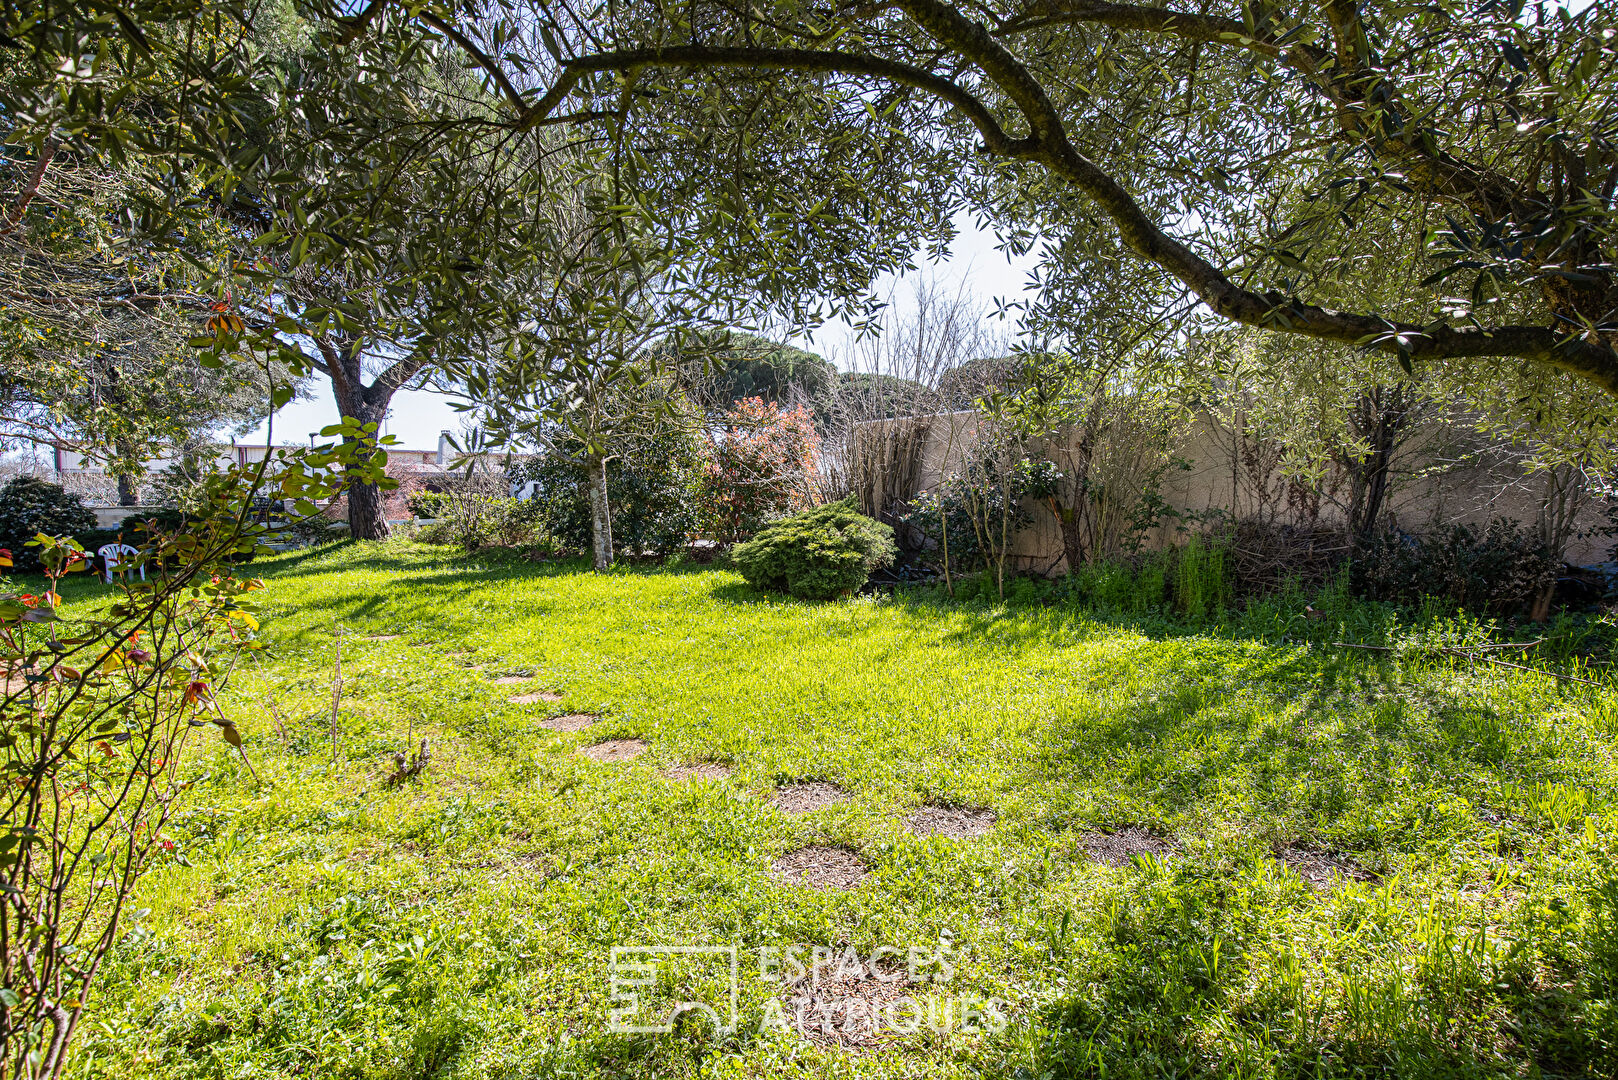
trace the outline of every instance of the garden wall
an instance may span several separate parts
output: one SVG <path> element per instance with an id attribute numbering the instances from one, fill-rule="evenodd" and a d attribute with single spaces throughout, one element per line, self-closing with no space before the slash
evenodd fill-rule
<path id="1" fill-rule="evenodd" d="M 1175 453 L 1188 467 L 1169 470 L 1161 493 L 1174 514 L 1146 538 L 1147 548 L 1171 547 L 1202 522 L 1220 519 L 1259 520 L 1270 524 L 1335 528 L 1345 527 L 1346 478 L 1329 473 L 1313 488 L 1290 482 L 1280 474 L 1278 456 L 1236 435 L 1204 414 L 1193 421 Z M 1447 524 L 1484 525 L 1497 517 L 1511 518 L 1531 527 L 1538 512 L 1544 478 L 1525 474 L 1519 459 L 1499 455 L 1486 465 L 1449 466 L 1451 447 L 1417 446 L 1404 455 L 1413 463 L 1394 478 L 1384 517 L 1399 529 L 1412 532 Z M 974 410 L 858 424 L 854 440 L 852 486 L 865 512 L 892 522 L 908 501 L 960 466 L 963 454 L 972 447 L 982 418 Z M 1065 573 L 1060 526 L 1047 506 L 1031 501 L 1025 506 L 1034 523 L 1019 533 L 1011 553 L 1019 569 L 1045 574 Z M 1582 511 L 1565 557 L 1577 566 L 1607 563 L 1613 539 L 1589 534 L 1603 522 L 1599 503 Z"/>

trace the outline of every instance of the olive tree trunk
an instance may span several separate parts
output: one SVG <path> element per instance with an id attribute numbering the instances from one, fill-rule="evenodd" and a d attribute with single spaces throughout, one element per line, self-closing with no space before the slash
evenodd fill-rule
<path id="1" fill-rule="evenodd" d="M 609 569 L 614 562 L 610 509 L 608 499 L 606 475 L 606 462 L 604 458 L 592 457 L 587 461 L 588 485 L 592 524 L 593 567 L 597 572 Z"/>
<path id="2" fill-rule="evenodd" d="M 342 416 L 358 419 L 363 425 L 376 424 L 368 434 L 344 437 L 344 444 L 373 454 L 382 452 L 375 444 L 394 392 L 426 365 L 426 359 L 413 356 L 396 362 L 384 371 L 368 387 L 363 380 L 363 341 L 357 337 L 345 335 L 334 340 L 323 337 L 315 339 L 323 359 L 322 369 L 331 380 L 334 396 Z M 353 539 L 383 540 L 389 537 L 382 491 L 375 483 L 350 482 L 347 489 L 350 534 Z"/>

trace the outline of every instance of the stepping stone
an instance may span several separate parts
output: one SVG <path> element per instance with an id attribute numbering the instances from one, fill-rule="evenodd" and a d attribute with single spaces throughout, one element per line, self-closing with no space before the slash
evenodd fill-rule
<path id="1" fill-rule="evenodd" d="M 539 722 L 541 727 L 551 731 L 560 732 L 575 732 L 583 730 L 594 724 L 601 718 L 597 714 L 565 714 L 544 719 Z"/>
<path id="2" fill-rule="evenodd" d="M 776 788 L 771 800 L 782 811 L 791 814 L 802 814 L 848 800 L 850 794 L 840 787 L 829 782 L 816 780 L 793 783 Z"/>
<path id="3" fill-rule="evenodd" d="M 1135 856 L 1148 853 L 1161 858 L 1168 857 L 1177 850 L 1177 846 L 1137 826 L 1127 826 L 1112 833 L 1087 832 L 1081 839 L 1081 843 L 1090 859 L 1112 866 L 1121 867 L 1129 865 Z"/>
<path id="4" fill-rule="evenodd" d="M 623 739 L 606 741 L 580 748 L 579 753 L 595 761 L 603 763 L 614 763 L 630 760 L 638 756 L 648 748 L 648 743 L 639 739 Z"/>
<path id="5" fill-rule="evenodd" d="M 518 705 L 526 705 L 544 702 L 559 702 L 565 697 L 562 693 L 554 691 L 537 691 L 529 693 L 512 696 L 507 699 L 510 703 Z M 497 685 L 502 680 L 496 680 Z"/>
<path id="6" fill-rule="evenodd" d="M 520 685 L 531 681 L 536 677 L 531 675 L 507 675 L 494 678 L 490 680 L 491 685 L 503 686 L 510 685 Z"/>
<path id="7" fill-rule="evenodd" d="M 913 812 L 906 820 L 908 830 L 919 836 L 942 836 L 954 839 L 966 839 L 984 835 L 992 829 L 997 820 L 994 811 L 987 809 L 970 809 L 958 807 L 926 805 Z"/>
<path id="8" fill-rule="evenodd" d="M 787 883 L 813 888 L 846 890 L 854 888 L 869 872 L 860 857 L 845 848 L 823 845 L 812 845 L 784 855 L 773 862 L 772 871 L 777 878 Z"/>
<path id="9" fill-rule="evenodd" d="M 1359 866 L 1346 856 L 1328 851 L 1314 850 L 1295 845 L 1278 850 L 1276 857 L 1318 891 L 1328 891 L 1341 879 L 1365 883 L 1373 883 L 1380 880 L 1380 876 Z"/>
<path id="10" fill-rule="evenodd" d="M 801 976 L 793 980 L 783 973 L 784 991 L 778 996 L 788 1025 L 801 1038 L 827 1048 L 872 1048 L 897 1030 L 926 1024 L 924 1008 L 917 1000 L 925 988 L 911 981 L 905 961 L 882 956 L 873 967 L 869 953 L 862 955 L 844 949 L 815 970 L 810 962 Z"/>
<path id="11" fill-rule="evenodd" d="M 701 781 L 719 781 L 727 779 L 732 775 L 733 770 L 731 766 L 717 762 L 700 762 L 676 766 L 666 770 L 664 774 L 668 779 L 676 781 L 696 780 Z"/>

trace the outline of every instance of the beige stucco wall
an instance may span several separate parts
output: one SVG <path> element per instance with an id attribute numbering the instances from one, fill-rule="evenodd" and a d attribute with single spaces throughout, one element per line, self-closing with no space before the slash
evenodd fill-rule
<path id="1" fill-rule="evenodd" d="M 1341 525 L 1346 517 L 1340 500 L 1347 497 L 1347 483 L 1328 475 L 1313 491 L 1288 483 L 1277 468 L 1266 478 L 1256 478 L 1251 468 L 1238 475 L 1233 434 L 1205 416 L 1193 421 L 1175 454 L 1190 466 L 1169 470 L 1162 487 L 1163 498 L 1182 517 L 1155 530 L 1147 539 L 1148 547 L 1170 546 L 1184 538 L 1184 521 L 1197 522 L 1217 511 L 1238 519 L 1258 518 L 1279 523 Z M 1396 526 L 1409 532 L 1452 523 L 1483 525 L 1500 516 L 1531 525 L 1536 518 L 1543 479 L 1524 472 L 1519 460 L 1497 460 L 1488 467 L 1439 467 L 1433 462 L 1449 459 L 1448 448 L 1414 446 L 1405 457 L 1420 464 L 1419 471 L 1396 476 L 1388 500 L 1388 514 Z M 927 426 L 916 491 L 926 491 L 959 466 L 963 452 L 973 443 L 982 417 L 971 411 L 871 423 L 863 445 L 875 445 L 874 433 L 902 424 L 923 424 Z M 1052 574 L 1064 570 L 1060 526 L 1047 506 L 1031 502 L 1025 507 L 1034 523 L 1019 533 L 1010 551 L 1020 569 Z M 1569 562 L 1586 566 L 1607 562 L 1612 540 L 1587 534 L 1601 523 L 1600 506 L 1592 504 L 1583 511 L 1566 555 Z"/>

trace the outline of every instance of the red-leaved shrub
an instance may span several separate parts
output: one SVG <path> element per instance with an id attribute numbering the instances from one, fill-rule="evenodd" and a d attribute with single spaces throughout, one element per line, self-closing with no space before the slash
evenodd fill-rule
<path id="1" fill-rule="evenodd" d="M 767 521 L 812 506 L 820 440 L 807 410 L 800 406 L 788 409 L 753 397 L 737 402 L 724 415 L 721 427 L 710 434 L 703 462 L 702 499 L 706 529 L 719 543 L 728 544 L 747 539 Z"/>

